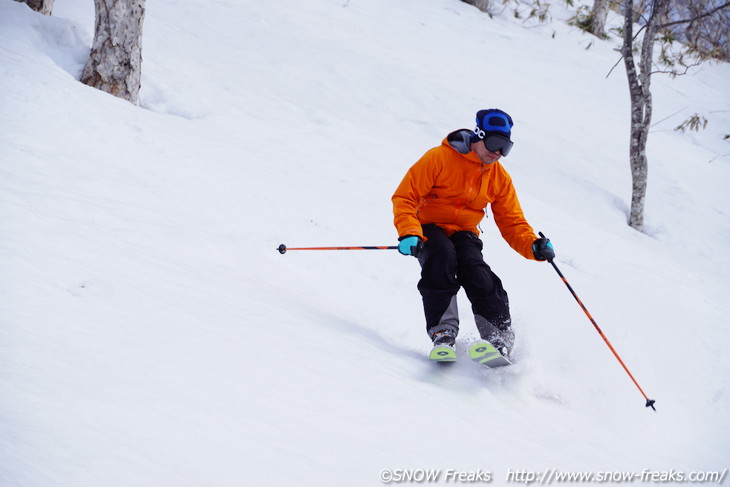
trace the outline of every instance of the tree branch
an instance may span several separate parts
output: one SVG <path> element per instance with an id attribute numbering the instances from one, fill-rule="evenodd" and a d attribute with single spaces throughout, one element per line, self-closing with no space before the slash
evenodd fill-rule
<path id="1" fill-rule="evenodd" d="M 657 27 L 660 29 L 680 24 L 693 22 L 702 18 L 712 15 L 717 12 L 725 8 L 730 7 L 730 1 L 724 4 L 717 7 L 709 11 L 692 18 L 683 20 L 675 21 L 660 25 Z"/>
<path id="2" fill-rule="evenodd" d="M 619 51 L 623 54 L 621 56 L 609 71 L 606 76 L 607 80 L 610 76 L 613 70 L 620 64 L 623 59 L 624 54 L 622 50 Z M 633 37 L 631 42 L 633 47 L 633 42 L 637 39 L 641 32 L 645 29 L 646 25 L 642 25 L 644 26 L 641 26 Z"/>
<path id="3" fill-rule="evenodd" d="M 617 61 L 609 71 L 606 76 L 606 78 L 607 80 L 610 76 L 613 70 L 620 64 L 623 59 L 623 54 L 622 54 Z"/>

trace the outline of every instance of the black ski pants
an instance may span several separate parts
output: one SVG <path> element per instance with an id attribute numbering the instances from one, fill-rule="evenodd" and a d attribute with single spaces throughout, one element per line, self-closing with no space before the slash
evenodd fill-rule
<path id="1" fill-rule="evenodd" d="M 423 300 L 427 331 L 432 339 L 434 334 L 445 330 L 456 335 L 459 327 L 458 312 L 456 306 L 456 295 L 459 289 L 463 287 L 470 302 L 480 336 L 486 339 L 495 329 L 506 330 L 511 326 L 508 297 L 499 278 L 484 261 L 482 254 L 483 244 L 480 238 L 472 232 L 462 231 L 447 236 L 441 228 L 434 224 L 426 224 L 422 226 L 426 241 L 418 259 L 422 267 L 421 279 L 417 285 Z"/>

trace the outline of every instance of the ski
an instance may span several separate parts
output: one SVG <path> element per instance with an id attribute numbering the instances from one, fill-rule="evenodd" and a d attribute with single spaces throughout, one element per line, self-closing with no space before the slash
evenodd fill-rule
<path id="1" fill-rule="evenodd" d="M 471 346 L 469 350 L 469 356 L 473 361 L 491 368 L 496 367 L 511 365 L 512 363 L 509 359 L 501 354 L 499 350 L 495 348 L 492 344 L 485 340 L 476 340 Z"/>
<path id="2" fill-rule="evenodd" d="M 429 355 L 429 359 L 436 362 L 453 362 L 457 359 L 455 351 L 453 347 L 446 345 L 435 345 Z"/>

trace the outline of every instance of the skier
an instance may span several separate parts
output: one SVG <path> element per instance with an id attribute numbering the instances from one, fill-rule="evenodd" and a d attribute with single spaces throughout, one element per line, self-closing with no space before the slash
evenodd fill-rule
<path id="1" fill-rule="evenodd" d="M 486 207 L 490 203 L 495 222 L 506 242 L 525 258 L 542 261 L 554 258 L 554 249 L 549 239 L 537 237 L 523 215 L 511 178 L 499 160 L 510 152 L 513 146 L 511 139 L 512 118 L 500 109 L 488 109 L 477 112 L 475 130 L 461 129 L 450 133 L 439 146 L 428 151 L 409 170 L 393 195 L 394 223 L 399 235 L 399 253 L 417 257 L 422 269 L 418 288 L 422 297 L 428 334 L 434 345 L 429 358 L 438 361 L 452 361 L 456 359 L 454 345 L 459 329 L 456 294 L 462 286 L 471 303 L 477 329 L 482 339 L 474 343 L 470 349 L 470 358 L 489 366 L 506 365 L 514 343 L 508 297 L 499 278 L 484 261 L 482 254 L 483 245 L 477 226 L 484 216 Z"/>

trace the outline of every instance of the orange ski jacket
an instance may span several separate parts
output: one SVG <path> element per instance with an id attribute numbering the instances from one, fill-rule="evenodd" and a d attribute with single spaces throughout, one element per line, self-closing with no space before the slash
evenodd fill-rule
<path id="1" fill-rule="evenodd" d="M 537 238 L 525 218 L 517 197 L 511 178 L 499 161 L 485 165 L 473 151 L 463 154 L 450 145 L 446 137 L 441 145 L 428 151 L 409 170 L 393 195 L 394 223 L 400 237 L 412 235 L 424 238 L 421 225 L 431 223 L 441 227 L 448 236 L 458 231 L 470 231 L 479 236 L 478 225 L 485 215 L 485 209 L 490 203 L 495 222 L 506 242 L 524 257 L 534 260 L 532 245 Z"/>

